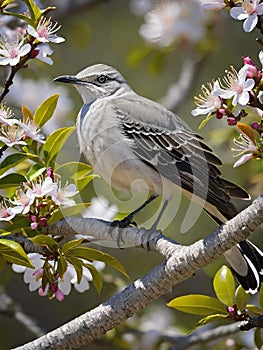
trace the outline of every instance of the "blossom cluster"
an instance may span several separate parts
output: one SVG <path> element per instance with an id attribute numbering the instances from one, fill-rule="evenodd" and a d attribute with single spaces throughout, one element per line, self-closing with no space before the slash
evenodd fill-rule
<path id="1" fill-rule="evenodd" d="M 29 284 L 29 288 L 30 292 L 38 290 L 38 294 L 41 296 L 48 296 L 51 298 L 55 298 L 59 301 L 63 301 L 65 296 L 70 294 L 71 290 L 71 285 L 74 285 L 74 287 L 78 292 L 82 293 L 90 288 L 90 283 L 93 279 L 89 269 L 85 268 L 85 263 L 91 264 L 100 272 L 105 266 L 105 262 L 96 261 L 92 262 L 82 259 L 84 266 L 81 280 L 78 282 L 77 274 L 75 268 L 71 263 L 67 262 L 67 269 L 62 278 L 56 273 L 57 267 L 57 262 L 54 260 L 45 260 L 42 255 L 35 253 L 29 253 L 28 256 L 31 260 L 34 266 L 34 269 L 30 269 L 20 265 L 14 264 L 12 266 L 13 271 L 24 274 L 23 278 L 25 283 Z M 53 281 L 48 282 L 43 289 L 42 284 L 42 280 L 46 269 L 48 269 L 50 277 L 53 276 Z"/>
<path id="2" fill-rule="evenodd" d="M 24 216 L 26 215 L 29 220 L 30 226 L 32 230 L 40 229 L 47 226 L 47 222 L 54 212 L 59 208 L 72 206 L 76 204 L 72 197 L 78 193 L 74 184 L 66 185 L 62 187 L 60 180 L 55 177 L 52 168 L 49 168 L 46 173 L 46 177 L 41 177 L 23 184 L 16 192 L 12 199 L 4 199 L 1 204 L 0 209 L 0 221 L 8 221 L 13 220 L 16 216 L 20 214 Z"/>
<path id="3" fill-rule="evenodd" d="M 12 110 L 3 103 L 0 103 L 0 142 L 1 142 L 8 147 L 13 147 L 17 145 L 23 146 L 26 145 L 25 139 L 29 139 L 34 140 L 41 143 L 45 142 L 43 137 L 44 136 L 40 134 L 40 130 L 35 123 L 33 119 L 27 118 L 23 123 L 21 120 L 13 118 Z"/>
<path id="4" fill-rule="evenodd" d="M 6 65 L 15 66 L 20 62 L 22 57 L 31 58 L 37 58 L 46 63 L 53 64 L 52 59 L 48 56 L 54 51 L 49 47 L 49 42 L 54 43 L 61 43 L 65 41 L 65 39 L 54 34 L 61 28 L 57 23 L 53 24 L 50 18 L 41 17 L 36 27 L 35 28 L 29 24 L 24 27 L 18 27 L 14 29 L 9 28 L 7 21 L 0 23 L 0 65 Z"/>
<path id="5" fill-rule="evenodd" d="M 226 71 L 226 75 L 222 80 L 218 79 L 202 86 L 202 94 L 195 97 L 197 107 L 191 112 L 193 116 L 206 115 L 206 119 L 201 123 L 202 127 L 213 115 L 218 119 L 226 118 L 228 125 L 236 125 L 240 135 L 240 140 L 233 140 L 238 147 L 232 150 L 238 151 L 242 156 L 233 166 L 237 166 L 242 164 L 251 158 L 263 158 L 263 118 L 262 120 L 263 105 L 261 101 L 263 93 L 262 82 L 262 71 L 255 64 L 252 59 L 246 56 L 243 60 L 244 64 L 242 68 L 238 71 L 232 66 L 230 71 Z M 250 126 L 239 123 L 242 118 L 248 115 L 251 110 L 255 110 L 258 115 L 257 120 L 252 122 Z M 261 51 L 259 58 L 262 64 L 263 53 Z M 254 131 L 257 133 L 258 137 L 256 138 Z"/>

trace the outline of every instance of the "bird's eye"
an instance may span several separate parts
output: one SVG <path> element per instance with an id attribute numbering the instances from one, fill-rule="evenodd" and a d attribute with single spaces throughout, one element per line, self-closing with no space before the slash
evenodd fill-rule
<path id="1" fill-rule="evenodd" d="M 97 77 L 97 81 L 100 83 L 104 83 L 108 80 L 108 76 L 106 75 L 101 75 Z"/>

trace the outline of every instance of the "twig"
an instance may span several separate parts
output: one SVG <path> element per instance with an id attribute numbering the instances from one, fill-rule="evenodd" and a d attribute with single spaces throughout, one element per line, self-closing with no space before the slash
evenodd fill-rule
<path id="1" fill-rule="evenodd" d="M 20 305 L 15 302 L 12 298 L 3 292 L 0 295 L 0 313 L 8 317 L 16 320 L 35 336 L 39 337 L 46 333 L 37 325 L 37 321 L 23 312 Z"/>

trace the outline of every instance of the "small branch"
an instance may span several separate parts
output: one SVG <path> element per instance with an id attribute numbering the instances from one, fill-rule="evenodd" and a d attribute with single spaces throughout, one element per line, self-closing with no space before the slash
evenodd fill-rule
<path id="1" fill-rule="evenodd" d="M 38 337 L 43 336 L 44 334 L 43 330 L 37 325 L 37 321 L 23 312 L 20 305 L 16 303 L 13 299 L 3 292 L 0 295 L 0 313 L 8 317 L 16 320 L 17 321 L 30 332 L 34 335 Z"/>
<path id="2" fill-rule="evenodd" d="M 25 237 L 21 235 L 9 234 L 11 235 L 0 236 L 0 240 L 3 239 L 8 239 L 18 243 L 22 246 L 24 250 L 27 254 L 30 253 L 38 253 L 44 255 L 48 254 L 48 250 L 43 246 L 39 246 L 35 245 L 32 241 Z"/>
<path id="3" fill-rule="evenodd" d="M 181 350 L 188 349 L 192 346 L 198 344 L 204 344 L 236 333 L 240 331 L 248 331 L 254 328 L 263 328 L 263 314 L 244 321 L 238 322 L 228 325 L 218 327 L 207 330 L 199 330 L 194 332 L 187 336 L 181 337 L 174 337 L 174 341 L 172 338 L 166 337 L 168 341 L 172 341 L 176 343 L 170 350 Z"/>
<path id="4" fill-rule="evenodd" d="M 250 206 L 208 237 L 193 244 L 188 247 L 180 247 L 168 260 L 157 266 L 150 273 L 139 279 L 107 301 L 90 311 L 67 323 L 55 330 L 50 332 L 46 335 L 16 349 L 17 350 L 69 349 L 74 349 L 86 344 L 99 337 L 139 311 L 140 311 L 162 295 L 166 294 L 171 288 L 180 282 L 189 278 L 200 268 L 207 265 L 216 259 L 238 242 L 246 238 L 255 228 L 263 223 L 263 195 L 261 195 Z M 91 225 L 95 235 L 99 236 L 100 229 L 105 229 L 105 224 L 97 219 L 97 223 L 93 220 L 86 224 L 87 234 L 91 235 Z M 157 251 L 168 251 L 162 246 L 171 244 L 157 235 L 155 245 Z M 65 227 L 70 228 L 65 219 L 60 225 L 60 230 L 64 222 Z M 50 229 L 50 233 L 55 233 L 56 223 Z M 75 223 L 72 217 L 71 223 Z M 71 228 L 72 233 L 75 231 Z"/>
<path id="5" fill-rule="evenodd" d="M 192 89 L 193 85 L 193 80 L 196 79 L 196 73 L 201 63 L 203 62 L 204 58 L 200 59 L 194 59 L 190 57 L 186 57 L 184 61 L 180 70 L 180 75 L 176 83 L 171 84 L 168 89 L 166 95 L 160 99 L 160 102 L 170 110 L 174 110 L 179 108 L 181 104 L 185 102 L 186 98 L 189 94 Z"/>

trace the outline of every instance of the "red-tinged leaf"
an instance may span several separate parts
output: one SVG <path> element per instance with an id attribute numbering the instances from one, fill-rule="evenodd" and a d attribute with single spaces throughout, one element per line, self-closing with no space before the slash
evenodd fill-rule
<path id="1" fill-rule="evenodd" d="M 29 109 L 24 105 L 22 105 L 22 109 L 23 119 L 24 123 L 27 119 L 33 120 L 33 115 Z"/>
<path id="2" fill-rule="evenodd" d="M 242 123 L 238 123 L 237 122 L 236 127 L 240 133 L 244 135 L 244 136 L 248 136 L 250 140 L 254 143 L 255 146 L 256 144 L 255 134 L 253 130 L 249 125 Z"/>

